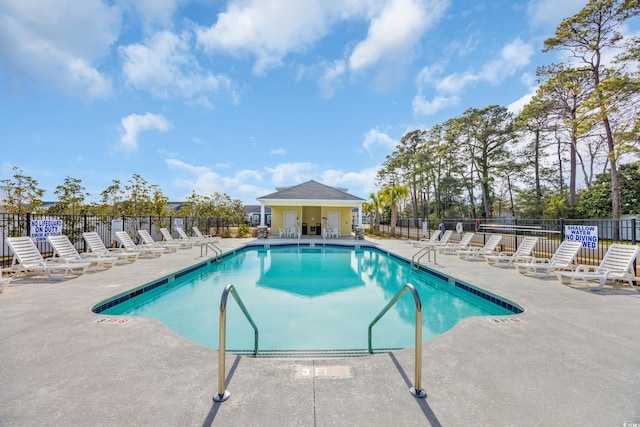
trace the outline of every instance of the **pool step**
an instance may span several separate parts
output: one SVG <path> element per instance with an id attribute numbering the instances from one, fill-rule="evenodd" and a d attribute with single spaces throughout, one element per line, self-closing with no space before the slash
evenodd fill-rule
<path id="1" fill-rule="evenodd" d="M 226 352 L 243 356 L 262 358 L 294 358 L 298 359 L 307 358 L 311 358 L 315 359 L 322 358 L 333 358 L 356 357 L 367 356 L 371 355 L 367 349 L 345 349 L 323 350 L 259 350 L 257 355 L 255 357 L 252 350 L 233 350 L 227 349 Z M 381 353 L 386 353 L 398 350 L 401 348 L 374 348 L 374 354 Z"/>

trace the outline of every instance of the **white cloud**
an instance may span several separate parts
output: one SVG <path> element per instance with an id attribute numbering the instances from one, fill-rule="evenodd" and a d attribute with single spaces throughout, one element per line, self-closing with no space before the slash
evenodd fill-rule
<path id="1" fill-rule="evenodd" d="M 239 171 L 233 176 L 224 176 L 214 172 L 211 168 L 203 166 L 196 166 L 189 164 L 177 159 L 170 158 L 164 160 L 169 168 L 178 173 L 185 174 L 175 179 L 175 183 L 179 187 L 185 188 L 185 197 L 193 192 L 203 195 L 210 195 L 214 193 L 226 193 L 235 199 L 239 199 L 246 203 L 256 203 L 255 199 L 259 196 L 273 192 L 273 188 L 267 188 L 262 186 L 264 179 L 262 174 L 258 171 L 245 169 Z"/>
<path id="2" fill-rule="evenodd" d="M 192 99 L 194 103 L 211 108 L 211 103 L 205 94 L 214 94 L 222 90 L 231 90 L 231 82 L 226 76 L 214 75 L 201 69 L 196 58 L 190 52 L 190 37 L 186 32 L 178 35 L 168 31 L 163 31 L 155 34 L 143 43 L 138 43 L 120 48 L 120 53 L 123 60 L 123 73 L 127 84 L 133 88 L 147 90 L 155 96 L 163 98 L 181 97 Z"/>
<path id="3" fill-rule="evenodd" d="M 138 148 L 138 136 L 140 132 L 151 130 L 156 130 L 165 132 L 169 130 L 173 127 L 172 123 L 162 116 L 149 113 L 144 114 L 144 115 L 132 114 L 126 117 L 121 120 L 121 125 L 124 131 L 119 144 L 118 147 L 125 151 L 130 152 L 136 151 Z"/>
<path id="4" fill-rule="evenodd" d="M 327 185 L 347 188 L 349 193 L 358 197 L 365 199 L 367 199 L 369 194 L 377 191 L 375 183 L 377 175 L 377 168 L 370 168 L 359 171 L 344 172 L 339 170 L 327 170 L 323 172 L 320 178 L 320 182 Z"/>
<path id="5" fill-rule="evenodd" d="M 414 114 L 425 115 L 432 115 L 439 111 L 458 105 L 461 99 L 457 96 L 446 97 L 437 96 L 430 100 L 425 99 L 421 94 L 417 94 L 412 101 L 412 107 Z"/>
<path id="6" fill-rule="evenodd" d="M 119 7 L 108 5 L 99 0 L 76 1 L 72 0 L 60 0 L 55 3 L 55 8 L 48 0 L 4 0 L 0 6 L 0 62 L 5 64 L 4 69 L 13 71 L 12 78 L 23 79 L 27 76 L 41 82 L 43 86 L 52 85 L 65 92 L 91 98 L 108 96 L 112 92 L 111 80 L 101 73 L 94 64 L 108 54 L 111 46 L 116 40 L 120 32 L 121 17 Z"/>
<path id="7" fill-rule="evenodd" d="M 369 193 L 377 191 L 375 187 L 377 168 L 370 168 L 359 171 L 321 170 L 317 165 L 310 163 L 287 163 L 265 168 L 267 172 L 267 177 L 260 171 L 246 169 L 238 172 L 231 176 L 225 176 L 215 172 L 209 167 L 192 165 L 174 158 L 169 158 L 164 161 L 174 173 L 180 175 L 174 180 L 177 186 L 185 189 L 185 197 L 194 191 L 198 194 L 209 195 L 215 192 L 228 194 L 235 198 L 241 199 L 244 203 L 255 204 L 257 198 L 274 192 L 276 187 L 281 186 L 295 185 L 312 179 L 327 185 L 348 188 L 350 193 L 366 199 Z"/>
<path id="8" fill-rule="evenodd" d="M 392 138 L 377 129 L 370 129 L 364 136 L 363 146 L 367 152 L 371 153 L 375 148 L 380 147 L 389 151 L 393 150 L 396 146 L 397 142 Z"/>
<path id="9" fill-rule="evenodd" d="M 326 64 L 325 70 L 318 82 L 323 98 L 332 98 L 335 93 L 335 86 L 339 81 L 340 77 L 345 74 L 346 68 L 345 61 L 337 60 L 330 64 Z"/>
<path id="10" fill-rule="evenodd" d="M 361 70 L 376 64 L 381 61 L 390 62 L 404 62 L 410 57 L 414 47 L 428 28 L 441 19 L 449 5 L 449 1 L 399 0 L 392 0 L 386 3 L 378 15 L 372 18 L 366 39 L 356 45 L 349 59 L 350 68 L 354 70 Z"/>
<path id="11" fill-rule="evenodd" d="M 270 150 L 269 154 L 272 155 L 278 155 L 278 156 L 287 154 L 287 152 L 285 149 L 281 148 L 277 148 L 277 149 Z"/>
<path id="12" fill-rule="evenodd" d="M 281 66 L 286 55 L 305 52 L 330 32 L 332 26 L 347 21 L 366 20 L 369 24 L 367 37 L 356 45 L 349 59 L 349 67 L 354 70 L 361 70 L 383 61 L 391 63 L 405 63 L 411 57 L 414 48 L 425 31 L 441 19 L 451 0 L 348 0 L 340 1 L 308 0 L 302 2 L 298 0 L 231 0 L 225 11 L 219 14 L 215 23 L 208 27 L 200 27 L 197 31 L 197 40 L 209 53 L 223 52 L 236 56 L 255 56 L 253 74 L 264 75 L 269 69 Z"/>
<path id="13" fill-rule="evenodd" d="M 517 38 L 503 47 L 498 57 L 484 64 L 477 73 L 469 69 L 462 73 L 453 73 L 444 77 L 437 77 L 444 71 L 444 67 L 441 63 L 433 67 L 425 67 L 417 76 L 416 83 L 418 90 L 412 102 L 414 114 L 429 115 L 441 110 L 458 104 L 460 95 L 468 85 L 486 82 L 493 85 L 497 85 L 530 63 L 534 50 L 532 45 Z M 435 93 L 430 100 L 426 93 L 429 87 L 434 87 Z"/>
<path id="14" fill-rule="evenodd" d="M 316 165 L 309 162 L 298 162 L 296 163 L 282 163 L 272 168 L 270 167 L 265 167 L 265 170 L 271 175 L 271 181 L 274 186 L 293 185 L 301 183 L 311 179 L 318 174 Z"/>
<path id="15" fill-rule="evenodd" d="M 197 40 L 208 52 L 224 51 L 234 55 L 243 55 L 247 53 L 257 57 L 253 69 L 254 74 L 261 75 L 267 70 L 280 65 L 284 56 L 290 52 L 301 52 L 328 33 L 329 23 L 339 16 L 341 8 L 332 3 L 319 0 L 308 1 L 288 0 L 247 0 L 245 1 L 231 1 L 226 11 L 218 15 L 217 22 L 208 28 L 200 28 L 197 32 Z"/>

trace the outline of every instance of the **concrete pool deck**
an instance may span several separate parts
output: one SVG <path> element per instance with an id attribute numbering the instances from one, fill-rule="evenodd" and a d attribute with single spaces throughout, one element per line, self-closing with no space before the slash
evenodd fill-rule
<path id="1" fill-rule="evenodd" d="M 482 261 L 463 261 L 452 255 L 438 255 L 434 269 L 515 302 L 526 310 L 521 315 L 468 318 L 446 333 L 423 344 L 422 383 L 427 399 L 415 399 L 408 391 L 414 380 L 414 348 L 387 354 L 354 358 L 305 360 L 257 359 L 226 354 L 227 386 L 232 396 L 224 403 L 213 403 L 212 396 L 217 390 L 218 352 L 187 341 L 155 320 L 136 317 L 121 318 L 91 313 L 91 308 L 100 301 L 202 260 L 197 247 L 57 282 L 40 279 L 15 279 L 0 296 L 0 425 L 5 426 L 340 426 L 344 425 L 523 426 L 618 426 L 640 422 L 640 295 L 627 286 L 591 292 L 558 284 L 557 280 L 525 277 L 510 269 L 493 268 Z M 409 259 L 418 250 L 405 241 L 370 239 L 383 248 Z M 223 239 L 219 245 L 225 252 L 246 243 L 251 239 Z M 212 301 L 212 311 L 217 317 L 219 301 Z"/>

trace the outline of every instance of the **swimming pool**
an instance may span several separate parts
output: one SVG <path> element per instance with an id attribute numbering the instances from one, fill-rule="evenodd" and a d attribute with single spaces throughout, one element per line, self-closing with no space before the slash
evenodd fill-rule
<path id="1" fill-rule="evenodd" d="M 297 246 L 248 247 L 224 257 L 220 263 L 210 263 L 145 286 L 95 307 L 94 311 L 106 314 L 153 317 L 186 338 L 209 348 L 218 349 L 219 302 L 223 288 L 229 283 L 233 284 L 259 329 L 259 350 L 330 350 L 367 349 L 367 326 L 401 288 L 407 283 L 413 284 L 421 295 L 423 310 L 422 332 L 424 341 L 446 332 L 462 319 L 471 316 L 506 315 L 521 311 L 516 305 L 430 270 L 414 271 L 406 261 L 377 249 L 367 247 Z M 372 344 L 375 349 L 403 348 L 414 344 L 415 308 L 413 298 L 407 294 L 375 325 Z M 227 313 L 227 347 L 230 352 L 253 349 L 253 331 L 235 302 L 230 300 Z"/>

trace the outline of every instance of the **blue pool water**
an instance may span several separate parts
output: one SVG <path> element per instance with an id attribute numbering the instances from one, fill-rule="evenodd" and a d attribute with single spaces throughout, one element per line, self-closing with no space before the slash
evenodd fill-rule
<path id="1" fill-rule="evenodd" d="M 214 349 L 218 349 L 219 305 L 223 288 L 229 283 L 233 284 L 259 329 L 259 349 L 264 350 L 314 350 L 367 349 L 368 325 L 402 287 L 409 282 L 417 288 L 423 304 L 423 339 L 427 340 L 445 332 L 465 317 L 514 314 L 509 309 L 473 294 L 448 281 L 424 271 L 413 271 L 407 263 L 372 248 L 273 246 L 269 248 L 256 247 L 244 249 L 218 263 L 211 264 L 101 311 L 106 314 L 145 316 L 157 319 L 179 334 L 199 344 Z M 373 328 L 373 348 L 405 348 L 414 344 L 415 304 L 409 291 Z M 233 299 L 228 298 L 227 349 L 248 350 L 253 349 L 253 331 Z"/>

